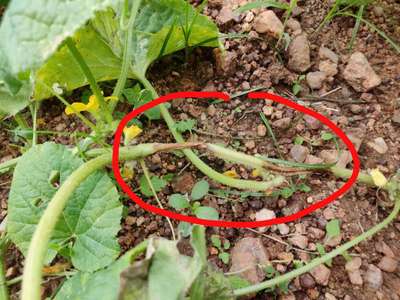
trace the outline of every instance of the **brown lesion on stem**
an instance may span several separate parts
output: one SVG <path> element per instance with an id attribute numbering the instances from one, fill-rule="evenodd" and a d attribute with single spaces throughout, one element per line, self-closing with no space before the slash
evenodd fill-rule
<path id="1" fill-rule="evenodd" d="M 160 143 L 154 144 L 154 148 L 156 152 L 167 151 L 177 150 L 189 148 L 199 147 L 204 145 L 204 143 L 202 142 L 187 142 L 183 143 L 172 143 L 162 144 Z"/>

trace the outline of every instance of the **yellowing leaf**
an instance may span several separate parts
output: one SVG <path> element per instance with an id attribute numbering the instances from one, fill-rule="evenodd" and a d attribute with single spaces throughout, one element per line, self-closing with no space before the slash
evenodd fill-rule
<path id="1" fill-rule="evenodd" d="M 134 172 L 132 164 L 125 163 L 122 170 L 122 177 L 129 180 L 133 179 L 134 175 Z"/>
<path id="2" fill-rule="evenodd" d="M 251 174 L 253 178 L 254 177 L 257 177 L 261 175 L 260 170 L 258 169 L 254 169 Z"/>
<path id="3" fill-rule="evenodd" d="M 232 170 L 229 170 L 223 173 L 226 176 L 233 178 L 238 178 L 240 177 L 233 168 Z"/>
<path id="4" fill-rule="evenodd" d="M 133 126 L 125 127 L 123 130 L 125 138 L 124 140 L 125 144 L 127 144 L 139 135 L 142 131 L 142 130 L 139 126 L 135 125 L 131 125 Z"/>
<path id="5" fill-rule="evenodd" d="M 370 174 L 373 180 L 374 184 L 378 187 L 382 187 L 386 185 L 387 181 L 386 177 L 383 175 L 379 169 L 374 169 L 370 171 Z"/>

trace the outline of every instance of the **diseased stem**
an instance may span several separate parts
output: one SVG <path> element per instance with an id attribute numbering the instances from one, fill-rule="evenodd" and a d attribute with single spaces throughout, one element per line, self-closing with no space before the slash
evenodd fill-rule
<path id="1" fill-rule="evenodd" d="M 367 239 L 387 226 L 390 222 L 394 220 L 398 214 L 400 209 L 400 196 L 397 196 L 394 208 L 387 218 L 364 233 L 339 247 L 332 251 L 320 257 L 313 260 L 304 266 L 283 275 L 274 278 L 270 280 L 265 281 L 258 284 L 239 289 L 234 290 L 234 296 L 240 296 L 257 292 L 261 291 L 268 288 L 272 288 L 284 282 L 289 281 L 311 270 L 317 266 L 324 263 L 346 251 L 361 242 Z"/>
<path id="2" fill-rule="evenodd" d="M 112 95 L 119 99 L 121 97 L 122 91 L 125 86 L 129 69 L 130 62 L 132 49 L 132 40 L 133 30 L 135 19 L 141 3 L 141 0 L 135 0 L 132 4 L 130 15 L 125 35 L 123 54 L 121 72 L 114 90 Z M 111 113 L 114 109 L 116 105 L 117 101 L 111 101 L 109 106 Z"/>
<path id="3" fill-rule="evenodd" d="M 40 300 L 40 288 L 42 277 L 42 266 L 47 251 L 49 240 L 59 218 L 69 198 L 78 186 L 89 176 L 94 172 L 111 163 L 112 159 L 112 152 L 110 151 L 95 158 L 83 164 L 71 174 L 59 188 L 45 210 L 40 220 L 32 237 L 26 258 L 23 276 L 21 295 L 21 300 Z M 127 147 L 121 148 L 119 158 L 121 161 L 126 160 L 134 160 L 148 156 L 160 151 L 167 151 L 193 145 L 191 144 L 158 144 L 143 144 L 133 147 Z"/>
<path id="4" fill-rule="evenodd" d="M 158 197 L 157 192 L 156 192 L 151 180 L 149 172 L 145 163 L 143 159 L 140 159 L 139 161 L 143 171 L 144 175 L 153 195 L 155 198 L 159 206 L 159 207 L 163 209 L 163 206 L 161 202 Z M 176 239 L 174 228 L 172 223 L 169 217 L 166 217 L 168 223 L 170 227 L 173 239 L 173 240 L 177 240 Z"/>
<path id="5" fill-rule="evenodd" d="M 260 191 L 265 191 L 276 186 L 282 183 L 276 182 L 263 182 L 259 181 L 245 180 L 235 179 L 221 174 L 210 167 L 201 160 L 192 150 L 188 149 L 183 149 L 182 151 L 191 162 L 204 174 L 214 180 L 220 183 L 234 188 L 251 190 Z M 170 131 L 178 143 L 181 143 L 185 141 L 180 133 L 176 130 L 175 126 L 175 122 L 169 112 L 166 106 L 163 103 L 159 105 L 160 112 L 166 123 Z M 159 97 L 153 86 L 151 84 L 146 78 L 140 76 L 139 80 L 144 86 L 148 90 L 150 91 L 154 99 Z"/>
<path id="6" fill-rule="evenodd" d="M 95 78 L 86 62 L 77 48 L 72 38 L 68 37 L 65 42 L 69 50 L 81 69 L 89 83 L 92 91 L 95 96 L 99 102 L 101 113 L 105 121 L 109 124 L 113 121 L 112 116 L 105 102 L 104 97 L 99 87 Z"/>

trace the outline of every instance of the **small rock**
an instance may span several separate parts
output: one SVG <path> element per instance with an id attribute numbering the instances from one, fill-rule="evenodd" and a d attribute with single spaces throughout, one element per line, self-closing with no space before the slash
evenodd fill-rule
<path id="1" fill-rule="evenodd" d="M 263 12 L 257 16 L 254 22 L 254 29 L 259 33 L 265 33 L 275 38 L 279 38 L 283 32 L 284 28 L 283 24 L 273 11 L 269 10 Z"/>
<path id="2" fill-rule="evenodd" d="M 316 240 L 319 240 L 325 236 L 325 232 L 321 229 L 315 227 L 311 227 L 309 228 L 308 229 L 308 230 L 310 234 L 311 237 Z"/>
<path id="3" fill-rule="evenodd" d="M 277 120 L 272 123 L 272 126 L 278 128 L 282 129 L 286 129 L 290 127 L 291 122 L 291 118 L 285 117 L 287 118 L 284 118 Z"/>
<path id="4" fill-rule="evenodd" d="M 351 272 L 360 269 L 362 262 L 361 258 L 357 257 L 355 257 L 351 259 L 353 260 L 347 262 L 345 266 L 346 271 Z"/>
<path id="5" fill-rule="evenodd" d="M 339 168 L 344 168 L 352 161 L 352 157 L 351 152 L 346 150 L 341 152 L 338 160 L 336 166 L 341 167 Z"/>
<path id="6" fill-rule="evenodd" d="M 267 128 L 263 125 L 261 124 L 257 126 L 257 135 L 261 137 L 262 137 L 266 136 L 267 130 Z"/>
<path id="7" fill-rule="evenodd" d="M 382 272 L 379 268 L 374 265 L 370 264 L 368 267 L 368 269 L 365 275 L 365 279 L 368 284 L 369 287 L 373 289 L 377 290 L 382 286 L 383 282 L 383 277 Z"/>
<path id="8" fill-rule="evenodd" d="M 300 283 L 300 285 L 304 288 L 308 289 L 316 287 L 315 286 L 315 281 L 313 277 L 308 273 L 304 273 L 306 274 L 301 275 L 299 279 Z"/>
<path id="9" fill-rule="evenodd" d="M 305 163 L 310 164 L 320 164 L 324 162 L 323 159 L 320 158 L 313 155 L 307 155 L 305 162 Z"/>
<path id="10" fill-rule="evenodd" d="M 309 115 L 305 115 L 303 118 L 307 125 L 310 129 L 314 129 L 315 130 L 320 128 L 321 126 L 321 122 L 315 118 Z"/>
<path id="11" fill-rule="evenodd" d="M 307 83 L 311 89 L 316 90 L 317 90 L 321 89 L 324 81 L 326 80 L 327 76 L 325 72 L 315 71 L 317 72 L 310 72 L 306 75 L 306 79 Z"/>
<path id="12" fill-rule="evenodd" d="M 263 113 L 267 116 L 271 116 L 273 113 L 273 107 L 269 105 L 265 105 L 267 106 L 264 106 L 262 110 L 263 110 Z"/>
<path id="13" fill-rule="evenodd" d="M 325 76 L 331 77 L 335 76 L 338 72 L 338 65 L 335 63 L 329 60 L 321 60 L 319 64 L 319 70 L 324 73 L 327 75 Z"/>
<path id="14" fill-rule="evenodd" d="M 278 230 L 281 235 L 287 235 L 290 231 L 290 229 L 288 225 L 283 223 L 284 224 L 278 224 L 277 226 Z"/>
<path id="15" fill-rule="evenodd" d="M 214 105 L 210 105 L 207 109 L 207 114 L 212 117 L 213 116 L 216 114 L 216 109 Z"/>
<path id="16" fill-rule="evenodd" d="M 333 295 L 329 293 L 325 293 L 325 300 L 337 300 L 337 298 Z"/>
<path id="17" fill-rule="evenodd" d="M 302 34 L 295 37 L 290 43 L 288 51 L 289 55 L 289 60 L 288 64 L 288 68 L 296 72 L 302 73 L 308 70 L 311 64 L 310 55 L 310 46 L 306 34 Z"/>
<path id="18" fill-rule="evenodd" d="M 325 286 L 328 284 L 331 272 L 329 268 L 328 268 L 323 264 L 320 265 L 312 269 L 310 273 L 314 278 L 318 284 Z"/>
<path id="19" fill-rule="evenodd" d="M 370 65 L 366 57 L 360 52 L 354 52 L 351 56 L 347 65 L 344 71 L 343 75 L 345 79 L 356 91 L 361 92 L 366 92 L 381 84 L 381 80 L 379 76 L 375 72 Z"/>
<path id="20" fill-rule="evenodd" d="M 294 294 L 290 293 L 288 294 L 284 294 L 279 296 L 279 300 L 296 300 L 296 296 Z"/>
<path id="21" fill-rule="evenodd" d="M 353 285 L 357 285 L 362 286 L 363 284 L 363 278 L 362 278 L 360 270 L 353 270 L 355 271 L 348 272 L 349 279 L 350 281 Z"/>
<path id="22" fill-rule="evenodd" d="M 145 221 L 145 218 L 142 216 L 141 216 L 137 218 L 136 223 L 137 226 L 141 226 Z"/>
<path id="23" fill-rule="evenodd" d="M 326 163 L 335 163 L 338 159 L 338 151 L 336 150 L 322 150 L 319 155 L 320 158 Z"/>
<path id="24" fill-rule="evenodd" d="M 374 12 L 375 16 L 380 17 L 384 16 L 384 10 L 381 6 L 375 5 L 373 7 L 373 14 Z"/>
<path id="25" fill-rule="evenodd" d="M 319 56 L 321 60 L 329 60 L 334 63 L 338 64 L 339 60 L 339 56 L 334 52 L 328 48 L 323 46 L 321 46 L 319 50 Z"/>
<path id="26" fill-rule="evenodd" d="M 386 256 L 384 256 L 379 263 L 378 266 L 380 269 L 386 272 L 392 273 L 396 271 L 398 265 L 398 261 L 392 257 Z"/>
<path id="27" fill-rule="evenodd" d="M 342 234 L 340 234 L 334 237 L 329 237 L 327 236 L 324 242 L 324 245 L 330 247 L 334 247 L 340 244 L 342 240 Z"/>
<path id="28" fill-rule="evenodd" d="M 300 31 L 302 30 L 300 22 L 293 18 L 289 18 L 286 25 L 288 29 L 289 29 L 293 32 Z"/>
<path id="29" fill-rule="evenodd" d="M 288 239 L 290 243 L 297 247 L 301 249 L 305 249 L 307 247 L 308 243 L 308 238 L 306 236 L 300 235 L 298 234 L 293 236 Z"/>
<path id="30" fill-rule="evenodd" d="M 219 13 L 218 17 L 216 19 L 218 23 L 222 25 L 226 24 L 234 19 L 235 16 L 232 10 L 229 6 L 223 6 Z"/>
<path id="31" fill-rule="evenodd" d="M 255 217 L 256 221 L 261 221 L 270 220 L 276 218 L 275 212 L 271 210 L 265 208 L 255 213 Z M 261 232 L 265 232 L 268 228 L 269 227 L 259 227 L 258 231 L 259 230 Z"/>
<path id="32" fill-rule="evenodd" d="M 301 162 L 300 163 L 304 162 L 306 158 L 309 154 L 309 150 L 307 147 L 300 145 L 295 144 L 291 149 L 290 152 L 291 157 L 297 162 Z"/>
<path id="33" fill-rule="evenodd" d="M 363 137 L 358 134 L 357 134 L 353 132 L 346 132 L 347 135 L 350 140 L 353 144 L 358 152 L 361 146 L 363 141 Z"/>
<path id="34" fill-rule="evenodd" d="M 229 272 L 238 272 L 238 275 L 245 279 L 254 284 L 261 282 L 265 277 L 265 272 L 261 266 L 265 266 L 269 263 L 268 256 L 267 252 L 260 238 L 256 238 L 246 237 L 239 240 L 231 250 L 231 259 L 232 265 Z"/>
<path id="35" fill-rule="evenodd" d="M 329 208 L 324 209 L 323 214 L 324 218 L 327 220 L 331 220 L 336 218 L 336 214 L 335 213 L 333 209 L 332 211 L 332 209 L 328 207 Z"/>
<path id="36" fill-rule="evenodd" d="M 392 117 L 392 121 L 395 123 L 400 124 L 400 110 L 396 110 L 398 111 L 395 111 Z"/>
<path id="37" fill-rule="evenodd" d="M 251 141 L 247 141 L 245 144 L 245 147 L 250 150 L 255 148 L 255 146 L 256 146 L 254 141 L 253 140 L 249 140 Z"/>
<path id="38" fill-rule="evenodd" d="M 358 114 L 362 112 L 363 110 L 362 106 L 355 104 L 351 104 L 350 107 L 351 112 L 354 114 Z"/>
<path id="39" fill-rule="evenodd" d="M 376 251 L 385 255 L 386 256 L 392 257 L 394 258 L 395 256 L 393 250 L 383 241 L 381 241 L 377 243 L 376 242 L 375 247 Z"/>
<path id="40" fill-rule="evenodd" d="M 373 142 L 368 142 L 367 145 L 371 147 L 373 149 L 380 154 L 384 154 L 388 151 L 388 147 L 385 141 L 382 137 L 375 138 Z"/>
<path id="41" fill-rule="evenodd" d="M 237 65 L 237 54 L 233 51 L 224 51 L 222 54 L 221 49 L 217 48 L 213 50 L 213 52 L 215 57 L 217 73 L 221 75 L 227 74 L 226 75 L 232 74 L 236 69 Z"/>

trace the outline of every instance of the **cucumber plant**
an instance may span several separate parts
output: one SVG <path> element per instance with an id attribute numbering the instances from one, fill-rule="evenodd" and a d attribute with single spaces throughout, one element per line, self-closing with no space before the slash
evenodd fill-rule
<path id="1" fill-rule="evenodd" d="M 281 285 L 321 263 L 325 263 L 383 228 L 397 216 L 400 205 L 397 176 L 390 180 L 371 174 L 361 173 L 358 178 L 360 182 L 386 189 L 395 202 L 394 210 L 384 221 L 351 241 L 295 270 L 255 285 L 246 284 L 234 285 L 231 280 L 208 265 L 204 227 L 194 226 L 184 228 L 190 235 L 194 256 L 184 256 L 177 250 L 177 242 L 153 238 L 143 242 L 120 257 L 120 251 L 116 236 L 120 228 L 122 207 L 116 187 L 104 168 L 111 163 L 112 151 L 107 141 L 120 121 L 116 109 L 118 103 L 125 100 L 135 108 L 159 96 L 147 77 L 147 71 L 153 62 L 166 55 L 185 49 L 186 56 L 196 46 L 220 47 L 219 35 L 216 25 L 183 0 L 123 0 L 51 1 L 40 0 L 28 1 L 13 0 L 9 3 L 0 27 L 0 114 L 19 118 L 21 110 L 30 106 L 34 125 L 40 101 L 54 97 L 66 105 L 66 115 L 76 115 L 92 132 L 71 148 L 55 143 L 37 144 L 36 125 L 32 129 L 32 142 L 20 158 L 1 164 L 0 172 L 15 167 L 8 205 L 6 233 L 1 235 L 0 254 L 4 253 L 8 241 L 14 243 L 25 257 L 21 296 L 22 300 L 36 300 L 41 298 L 42 266 L 52 262 L 57 254 L 70 261 L 76 272 L 64 282 L 54 298 L 59 299 L 182 299 L 187 295 L 192 299 L 229 299 Z M 194 122 L 176 123 L 170 114 L 167 105 L 162 104 L 147 113 L 146 117 L 152 120 L 163 118 L 177 143 L 171 144 L 147 144 L 129 145 L 142 130 L 137 123 L 127 127 L 125 133 L 125 146 L 120 149 L 120 161 L 140 161 L 143 167 L 144 158 L 157 152 L 179 150 L 202 172 L 211 179 L 231 187 L 256 191 L 270 190 L 285 184 L 286 178 L 307 171 L 328 171 L 341 178 L 348 178 L 353 171 L 330 165 L 307 165 L 247 155 L 216 144 L 186 143 L 181 133 L 193 130 Z M 200 146 L 222 159 L 259 170 L 264 181 L 241 180 L 218 173 L 203 162 L 190 148 Z M 88 85 L 92 94 L 86 101 L 70 103 L 64 98 L 67 93 Z M 194 186 L 190 196 L 191 200 L 200 200 L 208 190 L 204 180 Z M 147 196 L 154 195 L 157 190 L 151 176 L 144 176 L 141 189 L 147 183 Z M 209 207 L 196 205 L 193 211 L 198 217 L 212 218 Z M 117 80 L 113 91 L 107 96 L 101 88 L 101 82 Z M 3 272 L 0 272 L 0 294 L 5 300 L 8 296 Z M 138 81 L 131 91 L 125 88 L 128 79 Z M 133 263 L 134 259 L 145 252 L 146 259 Z M 171 204 L 184 203 L 180 195 Z"/>

